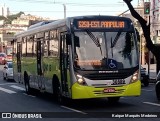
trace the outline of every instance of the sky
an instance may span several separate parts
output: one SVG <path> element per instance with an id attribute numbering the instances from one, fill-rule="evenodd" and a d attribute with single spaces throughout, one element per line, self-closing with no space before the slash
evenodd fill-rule
<path id="1" fill-rule="evenodd" d="M 118 15 L 123 12 L 127 10 L 128 10 L 127 5 L 122 1 L 124 0 L 0 0 L 0 5 L 6 4 L 4 5 L 8 7 L 9 7 L 10 12 L 14 14 L 19 12 L 21 11 L 25 13 L 26 15 L 29 14 L 43 17 L 47 17 L 51 19 L 63 19 L 64 17 L 64 7 L 66 7 L 66 17 L 78 16 L 87 15 Z M 135 8 L 138 4 L 138 0 L 133 0 L 132 3 Z"/>

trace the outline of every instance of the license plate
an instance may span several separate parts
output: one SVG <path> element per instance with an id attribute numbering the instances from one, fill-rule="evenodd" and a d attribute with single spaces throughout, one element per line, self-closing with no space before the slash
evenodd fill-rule
<path id="1" fill-rule="evenodd" d="M 107 93 L 111 92 L 115 92 L 115 88 L 107 88 L 103 90 L 105 91 L 103 92 Z"/>

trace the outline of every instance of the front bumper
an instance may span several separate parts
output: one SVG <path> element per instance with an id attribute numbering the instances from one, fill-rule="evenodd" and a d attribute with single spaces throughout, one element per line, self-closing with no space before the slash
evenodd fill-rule
<path id="1" fill-rule="evenodd" d="M 7 74 L 7 79 L 13 79 L 13 74 Z"/>
<path id="2" fill-rule="evenodd" d="M 132 83 L 127 85 L 121 86 L 114 86 L 104 87 L 100 87 L 84 86 L 80 85 L 77 83 L 75 83 L 72 87 L 72 99 L 79 99 L 96 98 L 101 98 L 110 97 L 114 97 L 118 96 L 116 97 L 131 96 L 139 96 L 141 93 L 141 81 L 139 80 L 134 83 Z M 115 90 L 115 92 L 107 92 L 107 93 L 103 91 L 107 88 L 114 88 Z"/>

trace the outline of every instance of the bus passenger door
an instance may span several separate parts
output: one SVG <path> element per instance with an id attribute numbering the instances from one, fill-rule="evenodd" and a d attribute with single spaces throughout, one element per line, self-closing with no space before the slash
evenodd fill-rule
<path id="1" fill-rule="evenodd" d="M 17 44 L 17 67 L 18 77 L 16 81 L 21 82 L 21 55 L 22 49 L 22 45 L 19 41 Z"/>
<path id="2" fill-rule="evenodd" d="M 42 45 L 42 41 L 40 41 L 40 39 L 37 40 L 37 75 L 38 75 L 37 80 L 36 80 L 36 85 L 38 86 L 38 88 L 42 89 L 42 78 L 41 77 L 42 76 L 42 47 L 41 46 Z M 38 84 L 38 85 L 37 85 Z"/>
<path id="3" fill-rule="evenodd" d="M 60 42 L 60 63 L 61 77 L 62 94 L 68 95 L 68 80 L 66 79 L 70 78 L 68 76 L 70 75 L 66 74 L 69 72 L 69 61 L 68 63 L 69 57 L 69 47 L 66 43 L 66 33 L 61 33 L 60 38 L 61 39 Z"/>

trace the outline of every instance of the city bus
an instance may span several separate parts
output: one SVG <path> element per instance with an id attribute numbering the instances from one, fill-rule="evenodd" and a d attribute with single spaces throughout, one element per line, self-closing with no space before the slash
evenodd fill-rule
<path id="1" fill-rule="evenodd" d="M 129 96 L 139 96 L 141 93 L 140 70 L 139 57 L 139 51 L 137 41 L 137 34 L 132 22 L 129 18 L 113 16 L 102 16 L 83 16 L 69 17 L 65 19 L 48 22 L 41 22 L 41 24 L 33 25 L 26 31 L 15 35 L 13 42 L 13 60 L 14 80 L 25 85 L 25 89 L 28 94 L 32 93 L 35 89 L 41 92 L 45 92 L 53 94 L 61 103 L 65 98 L 76 99 L 106 98 L 108 98 L 108 101 L 115 102 L 119 101 L 120 97 Z"/>

